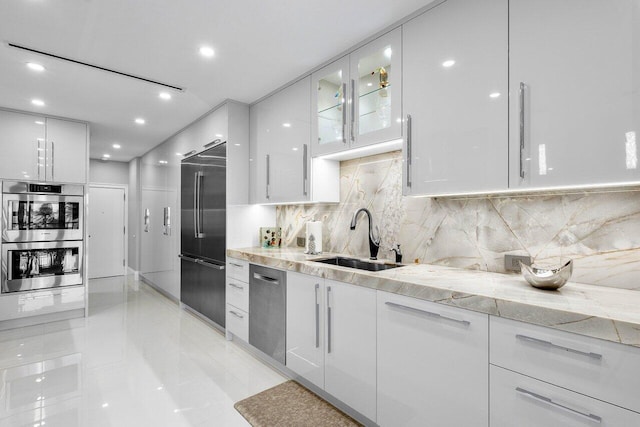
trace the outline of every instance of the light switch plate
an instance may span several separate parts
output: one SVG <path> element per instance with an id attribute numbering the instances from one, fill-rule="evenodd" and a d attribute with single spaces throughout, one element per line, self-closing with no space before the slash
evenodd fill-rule
<path id="1" fill-rule="evenodd" d="M 509 255 L 505 255 L 504 259 L 505 261 L 505 270 L 508 271 L 520 272 L 521 270 L 519 261 L 521 261 L 527 265 L 531 265 L 531 256 Z"/>

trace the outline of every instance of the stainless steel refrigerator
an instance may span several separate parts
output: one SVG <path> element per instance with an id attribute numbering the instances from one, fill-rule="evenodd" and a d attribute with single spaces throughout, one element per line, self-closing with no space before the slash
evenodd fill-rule
<path id="1" fill-rule="evenodd" d="M 214 322 L 221 327 L 225 328 L 225 273 L 226 235 L 226 142 L 221 142 L 199 154 L 183 159 L 181 170 L 181 302 Z"/>

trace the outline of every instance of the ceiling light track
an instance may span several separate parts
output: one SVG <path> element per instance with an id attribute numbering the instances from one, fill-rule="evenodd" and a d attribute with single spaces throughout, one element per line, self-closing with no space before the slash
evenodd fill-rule
<path id="1" fill-rule="evenodd" d="M 96 65 L 76 60 L 69 58 L 38 50 L 19 45 L 12 43 L 8 43 L 8 46 L 18 49 L 42 55 L 65 61 L 89 67 L 135 79 L 173 89 L 181 92 L 185 90 L 180 87 L 167 84 L 149 79 L 115 70 L 110 69 Z"/>

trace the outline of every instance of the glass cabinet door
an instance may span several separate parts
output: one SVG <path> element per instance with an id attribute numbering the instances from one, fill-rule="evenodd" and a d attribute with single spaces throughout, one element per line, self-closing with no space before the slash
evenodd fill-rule
<path id="1" fill-rule="evenodd" d="M 364 46 L 350 55 L 351 80 L 350 85 L 352 92 L 349 98 L 355 100 L 351 105 L 351 133 L 350 137 L 352 145 L 359 146 L 401 138 L 402 134 L 401 93 L 401 29 L 398 28 Z"/>
<path id="2" fill-rule="evenodd" d="M 348 147 L 349 142 L 348 127 L 349 113 L 348 109 L 349 89 L 348 83 L 349 65 L 348 57 L 345 57 L 312 74 L 311 100 L 312 108 L 312 152 L 313 156 L 335 152 Z"/>

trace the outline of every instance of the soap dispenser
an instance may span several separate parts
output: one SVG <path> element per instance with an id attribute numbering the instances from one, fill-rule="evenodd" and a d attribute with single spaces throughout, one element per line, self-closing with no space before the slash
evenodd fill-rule
<path id="1" fill-rule="evenodd" d="M 402 253 L 400 248 L 400 244 L 396 244 L 396 247 L 392 248 L 391 250 L 395 252 L 395 262 L 397 263 L 401 263 L 402 261 Z"/>

